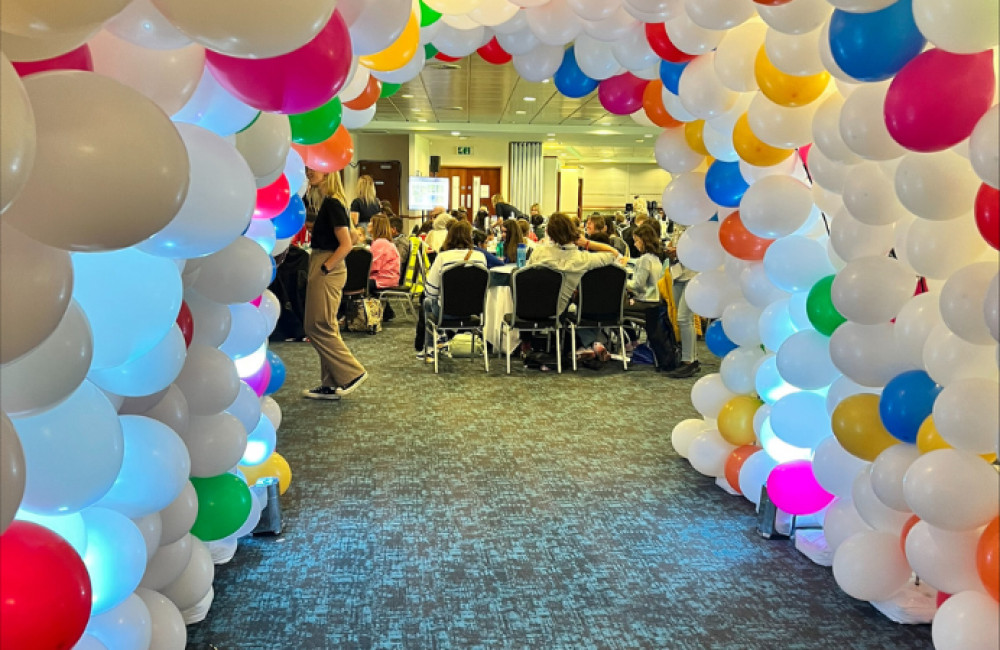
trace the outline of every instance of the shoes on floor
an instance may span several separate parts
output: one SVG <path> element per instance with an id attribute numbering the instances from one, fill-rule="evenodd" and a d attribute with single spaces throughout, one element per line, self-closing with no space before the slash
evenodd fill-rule
<path id="1" fill-rule="evenodd" d="M 424 362 L 430 364 L 434 362 L 434 351 L 430 349 L 426 349 L 416 353 L 416 359 Z"/>
<path id="2" fill-rule="evenodd" d="M 684 364 L 673 370 L 668 372 L 667 375 L 672 378 L 688 378 L 697 374 L 700 370 L 700 363 L 696 359 L 695 361 Z"/>
<path id="3" fill-rule="evenodd" d="M 593 345 L 593 349 L 595 357 L 601 361 L 605 362 L 609 360 L 611 356 L 609 352 L 603 344 L 599 342 L 595 342 Z"/>
<path id="4" fill-rule="evenodd" d="M 369 376 L 367 372 L 363 372 L 363 373 L 342 387 L 337 387 L 335 390 L 337 395 L 340 396 L 348 395 L 355 391 L 359 387 L 367 380 Z"/>
<path id="5" fill-rule="evenodd" d="M 320 386 L 313 389 L 303 391 L 302 396 L 307 399 L 324 400 L 339 400 L 340 396 L 336 391 L 337 389 L 327 386 Z"/>
<path id="6" fill-rule="evenodd" d="M 595 349 L 585 347 L 581 347 L 576 350 L 576 356 L 578 361 L 593 359 L 595 356 Z"/>

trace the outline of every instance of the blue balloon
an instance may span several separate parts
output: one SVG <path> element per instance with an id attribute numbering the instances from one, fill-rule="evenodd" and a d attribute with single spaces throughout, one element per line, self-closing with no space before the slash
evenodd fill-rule
<path id="1" fill-rule="evenodd" d="M 270 366 L 271 370 L 270 380 L 265 391 L 265 395 L 270 395 L 278 391 L 283 385 L 285 380 L 286 372 L 285 366 L 281 358 L 275 353 L 270 348 L 267 352 L 267 361 Z"/>
<path id="2" fill-rule="evenodd" d="M 868 13 L 851 13 L 838 9 L 833 12 L 829 29 L 829 39 L 832 56 L 839 67 L 848 75 L 861 81 L 881 81 L 892 77 L 923 50 L 926 41 L 916 25 L 912 9 L 912 0 L 899 0 L 893 4 L 881 10 Z"/>
<path id="3" fill-rule="evenodd" d="M 275 258 L 271 256 L 271 276 L 270 283 L 274 282 L 276 278 L 277 266 L 277 262 Z"/>
<path id="4" fill-rule="evenodd" d="M 659 76 L 665 88 L 675 95 L 679 94 L 679 81 L 682 73 L 688 64 L 688 62 L 678 63 L 662 60 L 659 67 Z"/>
<path id="5" fill-rule="evenodd" d="M 565 96 L 573 98 L 581 98 L 596 90 L 599 82 L 585 75 L 579 67 L 575 58 L 575 49 L 572 45 L 565 52 L 561 64 L 553 76 L 553 81 L 558 91 Z"/>
<path id="6" fill-rule="evenodd" d="M 301 230 L 305 223 L 306 217 L 306 210 L 302 198 L 296 194 L 292 194 L 288 204 L 285 209 L 271 220 L 275 228 L 275 235 L 277 239 L 283 239 L 294 236 Z"/>
<path id="7" fill-rule="evenodd" d="M 721 318 L 712 322 L 705 332 L 705 342 L 711 353 L 721 358 L 739 346 L 730 340 L 723 331 Z"/>
<path id="8" fill-rule="evenodd" d="M 738 207 L 743 196 L 749 185 L 740 172 L 738 162 L 725 162 L 716 160 L 708 169 L 705 180 L 706 193 L 712 201 L 721 206 L 734 208 Z"/>
<path id="9" fill-rule="evenodd" d="M 259 465 L 269 458 L 276 448 L 276 432 L 274 426 L 266 416 L 261 415 L 256 426 L 249 434 L 244 454 L 239 465 L 248 466 Z"/>
<path id="10" fill-rule="evenodd" d="M 91 579 L 92 597 L 92 615 L 100 614 L 113 608 L 126 599 L 138 586 L 146 568 L 147 556 L 145 541 L 139 529 L 130 519 L 117 511 L 98 507 L 90 507 L 81 512 L 87 532 L 86 550 L 83 559 Z"/>
<path id="11" fill-rule="evenodd" d="M 918 431 L 925 419 L 931 414 L 934 402 L 943 387 L 935 383 L 924 370 L 913 370 L 899 374 L 887 383 L 880 397 L 879 404 L 879 411 L 882 422 L 889 433 L 903 442 L 912 444 L 916 442 Z"/>

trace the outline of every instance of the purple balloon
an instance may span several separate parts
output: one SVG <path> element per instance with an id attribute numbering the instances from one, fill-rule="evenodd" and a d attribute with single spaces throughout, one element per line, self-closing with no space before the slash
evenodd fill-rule
<path id="1" fill-rule="evenodd" d="M 330 21 L 310 42 L 287 54 L 265 59 L 248 59 L 231 57 L 210 50 L 206 52 L 206 65 L 215 79 L 233 96 L 252 107 L 269 112 L 291 114 L 308 112 L 330 101 L 343 86 L 349 76 L 352 60 L 352 46 L 348 28 L 339 11 L 334 11 Z"/>
<path id="2" fill-rule="evenodd" d="M 774 504 L 783 511 L 795 515 L 804 515 L 816 513 L 829 505 L 835 497 L 820 486 L 814 475 L 811 460 L 797 460 L 780 464 L 771 471 L 766 483 L 769 497 Z"/>
<path id="3" fill-rule="evenodd" d="M 628 72 L 601 81 L 598 88 L 598 96 L 603 107 L 611 113 L 617 115 L 629 115 L 642 108 L 643 93 L 649 82 Z"/>

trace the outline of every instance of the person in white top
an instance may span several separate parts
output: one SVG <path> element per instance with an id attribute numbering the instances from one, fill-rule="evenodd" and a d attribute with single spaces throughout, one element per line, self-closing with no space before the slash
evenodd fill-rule
<path id="1" fill-rule="evenodd" d="M 667 375 L 674 378 L 686 378 L 697 374 L 700 369 L 700 364 L 697 358 L 696 333 L 693 313 L 686 302 L 685 290 L 690 280 L 695 277 L 698 273 L 676 262 L 671 267 L 671 274 L 673 278 L 673 291 L 675 303 L 677 307 L 677 322 L 681 338 L 681 365 Z M 677 242 L 686 228 L 674 223 L 671 235 L 671 241 L 667 248 L 667 254 L 676 260 L 676 248 Z"/>
<path id="2" fill-rule="evenodd" d="M 434 218 L 433 223 L 433 229 L 426 236 L 425 242 L 430 249 L 435 252 L 440 252 L 442 249 L 448 234 L 448 227 L 457 219 L 446 213 L 441 213 Z"/>
<path id="3" fill-rule="evenodd" d="M 443 270 L 460 263 L 469 262 L 486 268 L 486 259 L 483 253 L 474 249 L 471 224 L 467 221 L 454 221 L 447 232 L 447 237 L 427 274 L 424 284 L 424 311 L 426 319 L 436 319 L 440 313 L 440 297 L 442 276 Z M 424 352 L 418 356 L 428 362 L 433 362 L 433 351 L 435 344 L 430 327 L 425 327 Z"/>

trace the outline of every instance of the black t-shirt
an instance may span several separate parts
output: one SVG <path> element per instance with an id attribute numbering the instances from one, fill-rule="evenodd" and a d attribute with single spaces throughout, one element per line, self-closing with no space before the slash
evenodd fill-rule
<path id="1" fill-rule="evenodd" d="M 311 244 L 314 249 L 333 252 L 341 245 L 334 229 L 341 227 L 350 228 L 350 221 L 342 203 L 338 199 L 331 197 L 326 197 L 321 206 L 313 230 Z"/>
<path id="2" fill-rule="evenodd" d="M 364 202 L 359 197 L 352 201 L 350 208 L 350 212 L 359 212 L 358 225 L 368 223 L 374 215 L 380 212 L 381 206 L 378 201 L 371 203 Z"/>
<path id="3" fill-rule="evenodd" d="M 499 202 L 494 207 L 498 217 L 505 220 L 518 218 L 519 212 L 513 205 L 503 202 Z"/>

